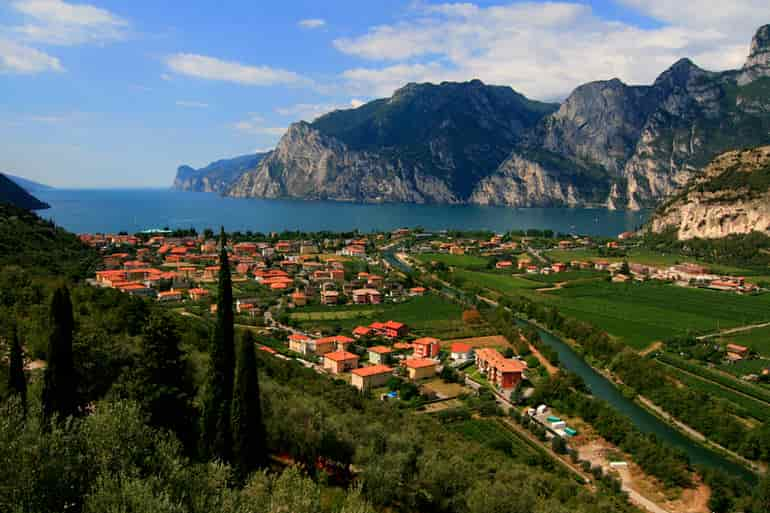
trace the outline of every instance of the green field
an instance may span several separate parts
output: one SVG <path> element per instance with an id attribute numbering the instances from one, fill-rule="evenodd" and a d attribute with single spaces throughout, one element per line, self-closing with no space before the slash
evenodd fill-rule
<path id="1" fill-rule="evenodd" d="M 749 347 L 763 356 L 770 357 L 770 326 L 768 327 L 758 328 L 748 331 L 731 334 L 724 337 L 725 340 Z"/>
<path id="2" fill-rule="evenodd" d="M 469 419 L 462 421 L 453 423 L 448 426 L 450 430 L 460 434 L 466 438 L 477 442 L 493 449 L 498 450 L 515 457 L 521 457 L 526 455 L 533 456 L 537 454 L 533 448 L 528 443 L 493 419 Z"/>
<path id="3" fill-rule="evenodd" d="M 578 270 L 559 273 L 555 273 L 548 275 L 537 274 L 527 275 L 524 279 L 543 283 L 545 287 L 550 284 L 588 280 L 597 279 L 604 279 L 609 275 L 605 272 L 601 272 L 588 270 Z"/>
<path id="4" fill-rule="evenodd" d="M 490 260 L 488 258 L 471 255 L 454 255 L 446 253 L 426 253 L 424 254 L 414 255 L 417 260 L 423 263 L 440 262 L 448 266 L 460 268 L 476 268 L 474 269 L 486 268 Z"/>
<path id="5" fill-rule="evenodd" d="M 606 282 L 595 281 L 579 284 L 559 290 L 540 295 L 541 299 L 557 306 L 564 315 L 589 322 L 624 340 L 631 346 L 641 349 L 655 341 L 693 332 L 699 333 L 770 320 L 770 294 L 755 296 L 743 296 L 722 292 L 680 287 L 652 282 L 644 283 L 613 284 Z"/>
<path id="6" fill-rule="evenodd" d="M 749 374 L 761 374 L 764 369 L 770 368 L 770 360 L 766 359 L 749 359 L 731 363 L 726 363 L 719 366 L 719 370 L 730 374 L 739 377 Z M 756 385 L 767 389 L 770 390 L 769 385 Z"/>
<path id="7" fill-rule="evenodd" d="M 681 383 L 694 390 L 700 391 L 713 397 L 722 398 L 737 415 L 745 417 L 751 417 L 763 422 L 770 420 L 770 405 L 759 400 L 737 393 L 734 391 L 681 370 L 673 367 L 666 367 L 668 373 Z"/>
<path id="8" fill-rule="evenodd" d="M 503 294 L 514 295 L 519 295 L 528 290 L 533 291 L 534 289 L 541 288 L 548 285 L 521 277 L 503 273 L 480 272 L 463 270 L 456 270 L 453 275 L 463 280 L 478 287 L 485 288 L 497 291 Z"/>
<path id="9" fill-rule="evenodd" d="M 462 320 L 462 307 L 436 294 L 430 294 L 412 298 L 402 303 L 386 303 L 378 305 L 351 305 L 331 307 L 317 306 L 297 309 L 289 315 L 291 319 L 300 323 L 301 327 L 308 330 L 329 326 L 336 326 L 347 332 L 360 325 L 367 325 L 375 321 L 393 320 L 407 324 L 413 334 L 443 338 L 459 338 L 465 336 L 476 336 L 480 334 L 489 334 L 489 327 L 485 325 L 474 327 L 466 325 Z"/>

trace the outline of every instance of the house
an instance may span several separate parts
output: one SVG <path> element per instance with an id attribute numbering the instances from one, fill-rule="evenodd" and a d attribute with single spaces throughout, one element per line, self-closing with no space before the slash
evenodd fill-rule
<path id="1" fill-rule="evenodd" d="M 314 340 L 312 339 L 306 342 L 307 351 L 309 354 L 322 355 L 335 351 L 337 347 L 336 337 L 327 337 Z"/>
<path id="2" fill-rule="evenodd" d="M 369 327 L 362 326 L 358 326 L 352 331 L 353 337 L 358 338 L 368 336 L 372 334 L 373 330 Z"/>
<path id="3" fill-rule="evenodd" d="M 631 280 L 632 279 L 629 275 L 622 274 L 618 273 L 620 274 L 615 274 L 612 278 L 612 282 L 615 283 L 625 283 Z"/>
<path id="4" fill-rule="evenodd" d="M 334 351 L 324 355 L 323 368 L 333 374 L 339 374 L 348 372 L 358 367 L 359 356 L 355 354 L 345 351 Z"/>
<path id="5" fill-rule="evenodd" d="M 307 297 L 304 293 L 297 291 L 292 294 L 291 299 L 295 306 L 300 307 L 307 305 Z"/>
<path id="6" fill-rule="evenodd" d="M 373 346 L 368 349 L 369 362 L 377 364 L 384 364 L 388 363 L 391 355 L 392 351 L 389 347 L 383 346 Z"/>
<path id="7" fill-rule="evenodd" d="M 404 337 L 408 334 L 409 330 L 408 326 L 403 323 L 390 320 L 383 324 L 382 330 L 383 334 L 388 338 L 392 339 Z"/>
<path id="8" fill-rule="evenodd" d="M 748 347 L 732 343 L 726 344 L 727 358 L 732 361 L 736 361 L 744 359 L 749 353 L 749 349 Z"/>
<path id="9" fill-rule="evenodd" d="M 157 300 L 160 302 L 168 302 L 181 301 L 183 297 L 181 291 L 171 290 L 164 292 L 159 292 L 157 295 Z"/>
<path id="10" fill-rule="evenodd" d="M 486 375 L 487 380 L 491 383 L 502 389 L 508 389 L 515 388 L 523 379 L 523 374 L 527 367 L 525 362 L 518 360 L 504 358 L 496 349 L 490 348 L 481 348 L 476 351 L 476 365 L 479 370 Z"/>
<path id="11" fill-rule="evenodd" d="M 358 368 L 351 371 L 351 385 L 363 392 L 386 384 L 393 374 L 393 369 L 386 365 L 378 365 L 380 364 L 366 367 Z"/>
<path id="12" fill-rule="evenodd" d="M 339 292 L 332 290 L 325 290 L 321 292 L 321 303 L 324 305 L 337 305 L 339 298 Z"/>
<path id="13" fill-rule="evenodd" d="M 416 358 L 404 360 L 402 364 L 406 366 L 409 379 L 413 381 L 430 378 L 436 376 L 436 369 L 438 362 L 430 359 Z"/>
<path id="14" fill-rule="evenodd" d="M 517 269 L 520 270 L 527 270 L 531 263 L 531 259 L 527 257 L 522 257 L 517 260 Z"/>
<path id="15" fill-rule="evenodd" d="M 188 294 L 191 300 L 198 301 L 207 298 L 210 294 L 207 289 L 197 288 L 192 289 L 188 290 Z"/>
<path id="16" fill-rule="evenodd" d="M 468 344 L 460 342 L 456 342 L 451 344 L 450 349 L 450 356 L 451 360 L 459 363 L 468 361 L 473 359 L 474 353 L 473 347 Z"/>
<path id="17" fill-rule="evenodd" d="M 346 351 L 350 345 L 356 341 L 354 339 L 346 336 L 338 335 L 339 336 L 330 337 L 334 339 L 336 346 L 337 351 Z"/>
<path id="18" fill-rule="evenodd" d="M 355 304 L 380 304 L 382 300 L 380 292 L 378 290 L 371 288 L 365 288 L 361 289 L 357 289 L 352 291 L 353 300 Z"/>
<path id="19" fill-rule="evenodd" d="M 409 295 L 412 296 L 423 296 L 427 290 L 423 287 L 414 287 L 409 289 Z"/>
<path id="20" fill-rule="evenodd" d="M 566 271 L 567 269 L 567 264 L 562 262 L 555 262 L 557 263 L 553 263 L 551 267 L 554 273 L 561 273 Z"/>
<path id="21" fill-rule="evenodd" d="M 414 353 L 415 358 L 431 358 L 438 355 L 440 347 L 439 340 L 431 337 L 424 337 L 413 341 Z"/>
<path id="22" fill-rule="evenodd" d="M 289 349 L 295 352 L 303 354 L 307 354 L 307 342 L 311 339 L 307 335 L 295 333 L 288 335 Z"/>
<path id="23" fill-rule="evenodd" d="M 452 255 L 464 255 L 465 251 L 463 247 L 455 245 L 452 245 L 449 249 L 449 253 Z"/>
<path id="24" fill-rule="evenodd" d="M 501 270 L 506 269 L 510 269 L 514 266 L 512 261 L 504 260 L 506 261 L 498 261 L 495 265 L 496 269 Z"/>

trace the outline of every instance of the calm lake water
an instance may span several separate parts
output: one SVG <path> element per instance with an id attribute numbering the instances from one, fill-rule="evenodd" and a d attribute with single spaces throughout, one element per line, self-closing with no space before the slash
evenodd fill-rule
<path id="1" fill-rule="evenodd" d="M 608 211 L 604 209 L 537 208 L 393 204 L 362 204 L 320 201 L 245 199 L 226 198 L 210 193 L 195 193 L 164 190 L 71 190 L 57 189 L 36 193 L 40 199 L 50 204 L 52 208 L 39 212 L 40 216 L 53 220 L 61 226 L 76 233 L 95 232 L 133 232 L 153 228 L 195 228 L 199 231 L 208 228 L 217 229 L 222 225 L 229 231 L 271 231 L 294 230 L 311 231 L 390 230 L 401 227 L 422 227 L 428 230 L 455 229 L 484 229 L 498 231 L 517 229 L 550 229 L 558 232 L 613 236 L 641 225 L 646 218 L 647 212 Z"/>

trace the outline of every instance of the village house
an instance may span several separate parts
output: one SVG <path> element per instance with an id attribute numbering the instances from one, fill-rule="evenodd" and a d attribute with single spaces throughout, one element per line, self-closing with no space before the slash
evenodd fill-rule
<path id="1" fill-rule="evenodd" d="M 380 364 L 366 367 L 358 368 L 351 371 L 351 385 L 363 392 L 367 391 L 371 389 L 385 385 L 389 379 L 393 376 L 393 369 L 386 365 L 378 365 Z"/>
<path id="2" fill-rule="evenodd" d="M 409 295 L 412 296 L 423 296 L 426 292 L 426 288 L 422 287 L 413 287 L 409 289 Z"/>
<path id="3" fill-rule="evenodd" d="M 324 369 L 328 371 L 332 374 L 339 374 L 348 372 L 358 367 L 359 356 L 355 354 L 345 351 L 335 351 L 324 355 L 323 365 Z"/>
<path id="4" fill-rule="evenodd" d="M 294 292 L 291 296 L 292 302 L 293 302 L 295 306 L 300 307 L 307 305 L 307 297 L 303 292 L 297 291 L 298 292 Z"/>
<path id="5" fill-rule="evenodd" d="M 439 340 L 431 337 L 424 337 L 413 341 L 412 344 L 414 348 L 414 358 L 431 358 L 437 356 L 439 352 L 440 346 Z"/>
<path id="6" fill-rule="evenodd" d="M 207 289 L 199 288 L 193 288 L 188 290 L 188 295 L 192 301 L 199 301 L 206 298 L 210 295 L 209 291 Z"/>
<path id="7" fill-rule="evenodd" d="M 392 349 L 388 347 L 384 346 L 373 346 L 368 349 L 368 353 L 369 361 L 374 364 L 385 364 L 389 363 L 390 357 L 392 353 Z"/>
<path id="8" fill-rule="evenodd" d="M 517 386 L 522 380 L 527 366 L 525 362 L 518 360 L 504 358 L 496 349 L 490 348 L 481 348 L 476 350 L 476 365 L 479 370 L 486 375 L 486 379 L 491 383 L 502 389 L 511 389 Z"/>
<path id="9" fill-rule="evenodd" d="M 748 347 L 732 343 L 726 344 L 727 358 L 732 361 L 738 361 L 744 359 L 749 353 L 749 349 Z"/>
<path id="10" fill-rule="evenodd" d="M 352 333 L 355 338 L 359 338 L 369 336 L 375 331 L 369 327 L 361 326 L 357 326 L 352 332 Z"/>
<path id="11" fill-rule="evenodd" d="M 339 300 L 339 292 L 334 290 L 323 290 L 321 293 L 321 303 L 324 305 L 336 305 Z"/>
<path id="12" fill-rule="evenodd" d="M 157 300 L 160 302 L 172 302 L 181 301 L 183 298 L 182 292 L 175 290 L 169 290 L 171 291 L 159 292 L 157 295 Z"/>
<path id="13" fill-rule="evenodd" d="M 473 347 L 468 344 L 460 342 L 456 342 L 451 344 L 450 349 L 450 357 L 452 361 L 459 363 L 463 363 L 472 360 L 474 356 L 474 352 Z"/>
<path id="14" fill-rule="evenodd" d="M 415 381 L 434 377 L 436 374 L 437 361 L 429 359 L 417 358 L 407 359 L 403 361 L 403 365 L 407 368 L 407 374 L 410 380 Z"/>
<path id="15" fill-rule="evenodd" d="M 495 265 L 496 269 L 501 270 L 506 269 L 504 270 L 510 269 L 514 266 L 512 261 L 505 260 L 507 261 L 498 261 Z"/>
<path id="16" fill-rule="evenodd" d="M 288 335 L 289 349 L 295 352 L 302 354 L 307 354 L 307 344 L 310 339 L 307 335 L 295 333 Z"/>
<path id="17" fill-rule="evenodd" d="M 379 304 L 382 302 L 382 298 L 381 294 L 378 290 L 371 288 L 365 288 L 363 289 L 357 289 L 352 291 L 353 301 L 356 304 Z"/>

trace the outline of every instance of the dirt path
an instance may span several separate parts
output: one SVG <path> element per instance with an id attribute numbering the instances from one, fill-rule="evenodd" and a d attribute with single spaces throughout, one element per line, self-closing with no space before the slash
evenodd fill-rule
<path id="1" fill-rule="evenodd" d="M 533 356 L 535 356 L 543 367 L 545 368 L 549 375 L 553 375 L 558 373 L 559 369 L 552 364 L 548 359 L 543 356 L 535 346 L 528 342 L 528 346 Z M 526 341 L 522 336 L 522 340 Z"/>
<path id="2" fill-rule="evenodd" d="M 648 347 L 638 353 L 642 356 L 645 356 L 662 348 L 663 344 L 661 341 L 656 341 L 649 345 Z"/>
<path id="3" fill-rule="evenodd" d="M 549 287 L 535 289 L 536 292 L 542 293 L 546 292 L 559 290 L 563 288 L 568 282 L 558 282 Z"/>
<path id="4" fill-rule="evenodd" d="M 704 335 L 697 337 L 698 340 L 702 340 L 712 338 L 733 334 L 760 328 L 770 327 L 770 322 L 765 322 L 765 323 L 750 325 L 743 326 L 720 331 L 715 333 Z"/>

